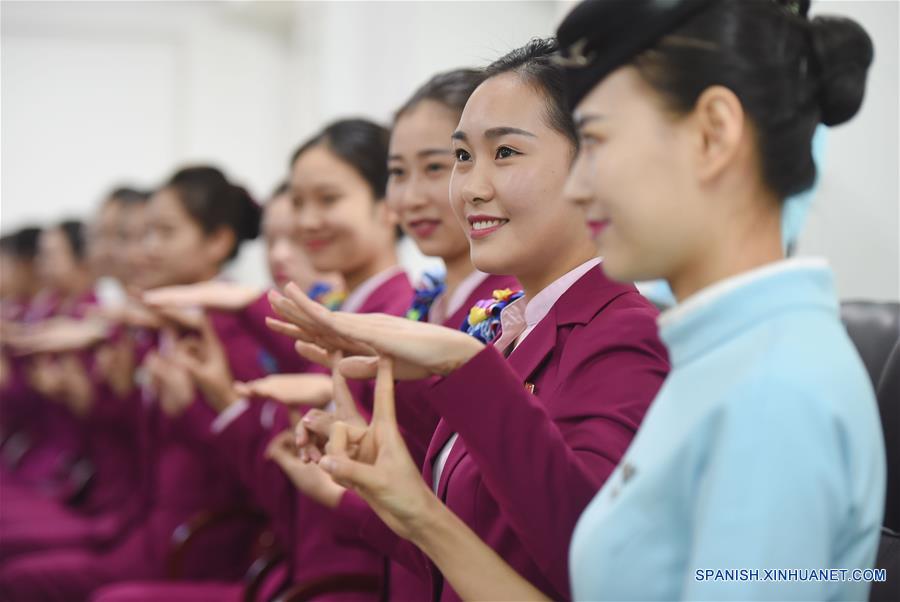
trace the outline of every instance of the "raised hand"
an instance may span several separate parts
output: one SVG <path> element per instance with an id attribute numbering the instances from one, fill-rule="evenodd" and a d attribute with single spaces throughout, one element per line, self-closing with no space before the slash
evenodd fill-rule
<path id="1" fill-rule="evenodd" d="M 132 341 L 126 336 L 110 344 L 101 346 L 97 351 L 95 357 L 96 370 L 117 397 L 123 398 L 130 394 L 134 387 L 135 353 Z"/>
<path id="2" fill-rule="evenodd" d="M 333 425 L 326 456 L 318 464 L 340 485 L 357 492 L 392 530 L 400 536 L 412 541 L 432 559 L 462 599 L 513 600 L 549 600 L 543 594 L 519 575 L 465 523 L 442 504 L 422 478 L 404 443 L 396 422 L 391 359 L 378 358 L 377 375 L 373 420 L 367 429 L 339 422 Z"/>
<path id="3" fill-rule="evenodd" d="M 187 372 L 202 392 L 205 400 L 215 410 L 221 412 L 237 401 L 239 397 L 234 390 L 234 382 L 224 349 L 206 315 L 202 315 L 195 325 L 200 336 L 192 335 L 184 337 L 177 342 L 173 356 L 176 363 Z"/>
<path id="4" fill-rule="evenodd" d="M 465 363 L 483 349 L 484 345 L 472 337 L 461 332 L 440 326 L 382 314 L 360 314 L 331 311 L 312 301 L 295 286 L 289 284 L 285 289 L 285 295 L 270 292 L 270 300 L 275 311 L 290 324 L 278 330 L 307 343 L 299 351 L 307 350 L 314 351 L 314 346 L 328 352 L 340 349 L 346 355 L 384 355 L 394 357 L 396 377 L 402 380 L 423 378 L 432 375 L 447 375 Z"/>
<path id="5" fill-rule="evenodd" d="M 326 507 L 333 508 L 337 506 L 345 489 L 333 481 L 331 477 L 316 464 L 302 461 L 298 456 L 298 449 L 294 441 L 294 434 L 289 430 L 281 433 L 272 439 L 266 451 L 266 457 L 276 463 L 290 479 L 297 489 Z"/>
<path id="6" fill-rule="evenodd" d="M 150 379 L 151 386 L 155 390 L 159 400 L 160 406 L 164 413 L 170 416 L 179 416 L 187 409 L 194 400 L 195 392 L 194 384 L 190 375 L 184 367 L 156 352 L 151 352 L 146 356 L 143 365 Z"/>
<path id="7" fill-rule="evenodd" d="M 220 281 L 211 281 L 195 284 L 157 288 L 143 293 L 143 301 L 151 306 L 158 307 L 162 306 L 203 307 L 229 311 L 238 311 L 245 308 L 262 295 L 263 290 L 250 286 Z"/>
<path id="8" fill-rule="evenodd" d="M 426 525 L 435 505 L 441 505 L 421 476 L 406 447 L 397 425 L 395 411 L 392 361 L 388 358 L 379 358 L 373 417 L 368 427 L 338 422 L 332 426 L 325 457 L 318 463 L 340 485 L 356 492 L 366 501 L 386 524 L 400 536 L 410 538 Z"/>
<path id="9" fill-rule="evenodd" d="M 10 340 L 10 344 L 15 350 L 17 355 L 28 355 L 42 353 L 55 353 L 73 351 L 90 347 L 102 341 L 107 337 L 109 330 L 109 325 L 105 320 L 97 319 L 84 319 L 80 320 L 61 318 L 56 318 Z"/>
<path id="10" fill-rule="evenodd" d="M 53 400 L 60 400 L 63 390 L 63 377 L 61 369 L 57 361 L 47 355 L 38 355 L 26 370 L 26 377 L 31 388 L 46 398 Z"/>

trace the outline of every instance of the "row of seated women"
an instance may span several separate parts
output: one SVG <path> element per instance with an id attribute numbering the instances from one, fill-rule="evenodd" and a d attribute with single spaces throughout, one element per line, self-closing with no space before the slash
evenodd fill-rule
<path id="1" fill-rule="evenodd" d="M 840 321 L 831 271 L 822 259 L 785 259 L 782 207 L 816 180 L 811 140 L 817 127 L 849 121 L 860 107 L 873 48 L 864 30 L 846 18 L 807 18 L 808 3 L 767 0 L 587 0 L 573 9 L 553 39 L 532 41 L 481 69 L 461 68 L 433 76 L 397 110 L 390 130 L 364 119 L 336 120 L 299 146 L 288 160 L 287 180 L 261 209 L 242 188 L 211 166 L 185 166 L 148 195 L 124 188 L 112 194 L 86 229 L 73 222 L 4 238 L 3 470 L 0 509 L 0 599 L 13 601 L 602 599 L 866 599 L 873 577 L 764 579 L 767 570 L 860 571 L 874 567 L 885 505 L 885 450 L 873 386 Z M 267 291 L 228 281 L 219 273 L 261 230 L 275 287 Z M 397 241 L 403 233 L 447 268 L 414 287 L 397 261 Z M 631 283 L 664 279 L 678 304 L 663 313 Z M 281 561 L 263 566 L 262 553 L 278 549 Z M 759 571 L 758 579 L 736 577 L 741 569 Z"/>

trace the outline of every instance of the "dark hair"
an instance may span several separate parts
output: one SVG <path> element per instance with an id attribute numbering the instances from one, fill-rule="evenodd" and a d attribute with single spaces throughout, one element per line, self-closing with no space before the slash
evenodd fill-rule
<path id="1" fill-rule="evenodd" d="M 236 257 L 240 244 L 245 240 L 251 240 L 258 236 L 260 227 L 261 211 L 259 206 L 243 187 L 230 183 L 220 170 L 209 166 L 186 167 L 175 173 L 164 187 L 176 193 L 186 210 L 200 226 L 205 233 L 210 234 L 222 227 L 230 228 L 235 233 L 235 243 L 227 258 L 230 259 Z"/>
<path id="2" fill-rule="evenodd" d="M 811 151 L 811 140 L 817 124 L 835 125 L 850 119 L 860 108 L 864 94 L 867 70 L 873 59 L 873 45 L 866 32 L 855 22 L 845 18 L 827 17 L 806 18 L 809 0 L 720 0 L 711 4 L 635 59 L 634 64 L 646 81 L 661 94 L 667 107 L 680 115 L 690 112 L 703 91 L 711 86 L 722 85 L 735 93 L 754 126 L 764 180 L 774 193 L 785 198 L 809 188 L 815 180 L 816 170 Z"/>
<path id="3" fill-rule="evenodd" d="M 291 157 L 292 166 L 304 152 L 316 146 L 323 145 L 341 160 L 355 169 L 370 186 L 376 200 L 382 200 L 385 196 L 388 175 L 387 160 L 390 132 L 382 126 L 366 119 L 343 119 L 329 125 L 298 148 Z"/>
<path id="4" fill-rule="evenodd" d="M 288 181 L 283 181 L 278 184 L 269 197 L 270 200 L 282 195 L 286 193 L 290 190 L 290 186 Z"/>
<path id="5" fill-rule="evenodd" d="M 125 206 L 131 206 L 145 203 L 150 198 L 150 193 L 126 186 L 122 186 L 112 190 L 107 197 L 107 202 L 111 203 L 115 202 Z"/>
<path id="6" fill-rule="evenodd" d="M 547 124 L 570 140 L 574 148 L 578 149 L 578 134 L 567 102 L 564 70 L 555 59 L 560 49 L 555 38 L 535 38 L 525 45 L 510 52 L 487 66 L 483 71 L 485 79 L 510 72 L 518 74 L 525 82 L 531 85 L 546 98 L 546 116 Z"/>
<path id="7" fill-rule="evenodd" d="M 456 112 L 461 113 L 473 91 L 485 80 L 484 70 L 462 68 L 437 74 L 416 90 L 413 94 L 394 114 L 394 122 L 421 102 L 428 100 L 436 102 Z"/>
<path id="8" fill-rule="evenodd" d="M 3 251 L 8 253 L 23 261 L 33 261 L 38 253 L 39 239 L 41 233 L 41 229 L 36 227 L 26 227 L 3 237 Z"/>
<path id="9" fill-rule="evenodd" d="M 58 224 L 57 228 L 64 234 L 75 258 L 80 261 L 85 257 L 85 227 L 82 221 L 76 220 L 65 220 Z"/>

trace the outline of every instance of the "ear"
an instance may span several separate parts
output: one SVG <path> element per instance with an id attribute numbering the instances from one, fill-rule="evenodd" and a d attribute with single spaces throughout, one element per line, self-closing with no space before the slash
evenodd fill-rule
<path id="1" fill-rule="evenodd" d="M 207 236 L 204 245 L 206 251 L 209 255 L 210 259 L 219 265 L 225 262 L 234 246 L 236 242 L 236 237 L 234 231 L 229 227 L 221 226 Z"/>
<path id="2" fill-rule="evenodd" d="M 700 135 L 697 159 L 698 163 L 698 177 L 705 182 L 714 179 L 732 164 L 741 151 L 743 139 L 747 132 L 745 115 L 741 102 L 731 90 L 722 86 L 711 86 L 704 91 L 696 101 L 692 116 Z"/>

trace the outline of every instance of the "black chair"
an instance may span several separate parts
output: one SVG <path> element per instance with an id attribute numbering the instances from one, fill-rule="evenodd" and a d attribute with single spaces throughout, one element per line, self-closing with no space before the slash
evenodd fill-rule
<path id="1" fill-rule="evenodd" d="M 900 341 L 894 347 L 885 365 L 878 389 L 878 402 L 885 442 L 887 465 L 887 492 L 884 525 L 895 532 L 900 532 Z M 896 577 L 900 580 L 900 574 Z"/>
<path id="2" fill-rule="evenodd" d="M 900 337 L 900 303 L 894 302 L 849 301 L 841 303 L 841 314 L 842 320 L 868 371 L 874 388 L 877 388 L 886 360 Z"/>
<path id="3" fill-rule="evenodd" d="M 878 402 L 884 435 L 887 461 L 887 489 L 884 526 L 876 563 L 877 568 L 886 569 L 886 582 L 872 584 L 870 598 L 872 602 L 900 601 L 900 532 L 900 463 L 900 341 L 894 347 L 885 365 L 878 389 Z"/>

